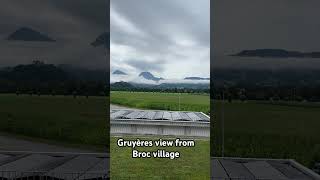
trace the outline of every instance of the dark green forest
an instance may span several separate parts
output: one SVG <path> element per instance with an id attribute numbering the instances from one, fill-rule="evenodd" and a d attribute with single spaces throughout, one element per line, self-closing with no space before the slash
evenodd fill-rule
<path id="1" fill-rule="evenodd" d="M 0 93 L 9 93 L 37 95 L 67 95 L 100 96 L 104 96 L 109 93 L 108 84 L 108 74 L 107 70 L 92 70 L 84 68 L 76 67 L 69 65 L 61 65 L 47 64 L 41 61 L 34 61 L 30 64 L 24 64 L 8 67 L 0 68 Z"/>
<path id="2" fill-rule="evenodd" d="M 217 69 L 212 70 L 213 76 L 211 84 L 211 99 L 222 99 L 223 97 L 229 101 L 233 99 L 244 100 L 248 99 L 253 100 L 271 100 L 275 101 L 279 100 L 290 101 L 310 101 L 315 102 L 320 101 L 320 79 L 319 81 L 320 70 L 304 69 L 280 69 L 276 70 L 260 69 Z"/>

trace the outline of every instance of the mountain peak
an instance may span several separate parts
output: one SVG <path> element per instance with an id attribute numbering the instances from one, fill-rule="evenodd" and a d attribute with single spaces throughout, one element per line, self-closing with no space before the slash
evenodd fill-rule
<path id="1" fill-rule="evenodd" d="M 7 40 L 14 41 L 33 41 L 50 42 L 54 42 L 56 41 L 50 38 L 46 35 L 32 29 L 27 27 L 22 27 L 20 28 L 10 35 L 9 36 L 7 39 Z"/>
<path id="2" fill-rule="evenodd" d="M 118 70 L 115 71 L 111 74 L 122 75 L 127 75 L 125 72 Z"/>
<path id="3" fill-rule="evenodd" d="M 95 47 L 96 47 L 104 45 L 105 47 L 109 48 L 109 42 L 110 40 L 109 33 L 105 32 L 103 33 L 96 38 L 95 41 L 90 44 Z"/>
<path id="4" fill-rule="evenodd" d="M 148 80 L 156 81 L 163 80 L 164 80 L 164 79 L 160 77 L 161 78 L 156 77 L 152 74 L 149 72 L 141 72 L 139 75 L 139 77 L 142 77 Z"/>
<path id="5" fill-rule="evenodd" d="M 194 77 L 188 77 L 184 78 L 184 80 L 210 80 L 210 78 Z"/>
<path id="6" fill-rule="evenodd" d="M 145 75 L 154 77 L 152 73 L 148 72 L 142 72 L 138 75 L 141 76 L 145 76 Z"/>
<path id="7" fill-rule="evenodd" d="M 235 54 L 231 56 L 248 57 L 260 57 L 279 58 L 320 58 L 320 52 L 306 52 L 294 51 L 290 51 L 282 49 L 257 49 L 253 50 L 244 50 L 236 54 Z"/>

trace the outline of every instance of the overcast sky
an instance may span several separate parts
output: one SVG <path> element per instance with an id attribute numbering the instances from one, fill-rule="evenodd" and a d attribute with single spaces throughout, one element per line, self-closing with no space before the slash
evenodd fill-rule
<path id="1" fill-rule="evenodd" d="M 103 68 L 107 67 L 105 51 L 102 47 L 96 48 L 90 45 L 100 34 L 107 31 L 108 27 L 107 19 L 109 12 L 108 4 L 106 0 L 95 0 L 91 1 L 85 0 L 34 0 L 30 1 L 12 0 L 0 0 L 0 49 L 1 53 L 0 60 L 0 67 L 29 63 L 35 60 L 41 60 L 47 63 L 62 64 L 70 64 L 94 68 Z M 56 42 L 40 42 L 10 41 L 6 40 L 8 36 L 21 27 L 27 27 L 47 35 L 51 38 L 56 40 Z"/>
<path id="2" fill-rule="evenodd" d="M 110 49 L 111 71 L 120 70 L 130 74 L 138 74 L 143 71 L 148 71 L 157 76 L 169 79 L 183 78 L 187 76 L 194 76 L 209 77 L 210 71 L 209 65 L 210 63 L 210 0 L 119 0 L 111 0 L 110 15 L 110 41 L 111 39 Z"/>
<path id="3" fill-rule="evenodd" d="M 319 9 L 320 5 L 320 1 L 316 0 L 309 0 L 305 1 L 297 0 L 259 0 L 255 1 L 251 0 L 213 0 L 213 7 L 213 45 L 214 57 L 212 65 L 219 66 L 246 67 L 246 66 L 263 68 L 268 67 L 316 67 L 320 68 L 320 59 L 265 59 L 261 58 L 255 59 L 228 57 L 228 55 L 237 53 L 243 50 L 254 49 L 269 48 L 302 51 L 320 51 L 320 23 L 318 20 L 320 13 Z"/>

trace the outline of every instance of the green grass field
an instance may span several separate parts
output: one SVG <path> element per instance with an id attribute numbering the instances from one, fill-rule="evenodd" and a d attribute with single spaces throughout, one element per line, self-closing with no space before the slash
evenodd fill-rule
<path id="1" fill-rule="evenodd" d="M 161 180 L 166 179 L 175 179 L 180 180 L 190 179 L 195 180 L 210 179 L 210 158 L 209 160 L 210 149 L 209 140 L 195 140 L 195 147 L 186 147 L 182 148 L 178 147 L 171 147 L 161 148 L 170 151 L 178 151 L 181 153 L 181 157 L 177 159 L 169 160 L 171 159 L 158 159 L 152 158 L 148 159 L 142 158 L 131 158 L 131 154 L 132 149 L 128 147 L 117 147 L 117 138 L 112 136 L 111 141 L 111 179 L 126 179 L 157 179 Z M 161 149 L 157 147 L 141 147 L 136 149 L 140 151 L 147 151 Z M 153 138 L 139 138 L 142 140 L 149 140 Z M 135 138 L 131 137 L 129 138 L 123 138 L 127 140 Z"/>
<path id="2" fill-rule="evenodd" d="M 87 99 L 84 97 L 73 98 L 72 96 L 36 96 L 22 95 L 18 96 L 11 94 L 0 94 L 0 132 L 14 135 L 23 136 L 44 140 L 60 142 L 64 144 L 87 146 L 99 149 L 106 149 L 109 145 L 108 140 L 109 136 L 108 129 L 109 124 L 107 116 L 107 97 L 90 97 Z"/>
<path id="3" fill-rule="evenodd" d="M 117 138 L 112 136 L 111 141 L 111 177 L 113 179 L 182 179 L 210 179 L 210 161 L 209 157 L 210 153 L 210 139 L 196 140 L 196 146 L 189 148 L 168 147 L 162 148 L 168 151 L 179 151 L 182 156 L 178 159 L 173 160 L 165 159 L 137 159 L 131 158 L 131 148 L 119 148 L 116 144 Z M 170 110 L 179 110 L 179 94 L 169 93 L 130 92 L 111 92 L 111 103 L 131 107 L 145 109 Z M 180 99 L 180 110 L 191 111 L 199 111 L 209 113 L 209 95 L 187 94 L 181 94 Z M 139 150 L 145 150 L 147 149 L 156 150 L 157 146 L 150 148 L 136 148 Z M 143 138 L 146 139 L 151 139 L 155 137 Z"/>
<path id="4" fill-rule="evenodd" d="M 224 106 L 225 112 L 225 156 L 236 157 L 289 158 L 294 159 L 307 166 L 311 167 L 314 161 L 320 161 L 320 108 L 319 104 L 301 103 L 284 103 L 274 104 L 256 101 L 240 102 L 235 101 L 231 103 L 226 102 Z M 216 156 L 220 156 L 221 149 L 218 147 L 221 143 L 221 129 L 222 101 L 214 101 L 213 107 L 214 117 L 211 121 L 213 121 L 214 128 L 212 129 L 211 148 L 212 148 L 211 155 Z"/>
<path id="5" fill-rule="evenodd" d="M 146 109 L 169 110 L 179 110 L 179 95 L 176 93 L 163 93 L 141 92 L 124 92 L 112 91 L 110 97 L 111 95 L 111 103 L 121 105 L 138 108 Z M 210 110 L 210 102 L 209 95 L 201 94 L 203 95 L 194 94 L 190 94 L 182 93 L 180 97 L 180 111 L 198 111 L 203 112 L 208 114 Z"/>

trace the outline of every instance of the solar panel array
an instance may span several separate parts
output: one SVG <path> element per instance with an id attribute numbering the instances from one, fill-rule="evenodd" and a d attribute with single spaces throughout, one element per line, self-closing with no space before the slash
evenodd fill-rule
<path id="1" fill-rule="evenodd" d="M 41 178 L 58 179 L 108 179 L 109 165 L 109 158 L 107 155 L 95 154 L 50 154 L 42 153 L 38 154 L 34 153 L 24 153 L 0 153 L 0 179 L 12 179 L 33 178 L 37 179 Z"/>
<path id="2" fill-rule="evenodd" d="M 191 112 L 171 111 L 162 111 L 142 110 L 126 110 L 122 109 L 120 110 L 111 110 L 110 112 L 111 119 L 114 120 L 120 119 L 123 120 L 156 120 L 177 121 L 198 122 L 210 122 L 210 121 L 209 117 L 200 112 Z"/>
<path id="3" fill-rule="evenodd" d="M 222 158 L 212 158 L 211 162 L 212 164 L 211 171 L 211 175 L 212 179 L 222 180 L 237 179 L 254 180 L 258 179 L 275 180 L 312 180 L 319 179 L 320 176 L 318 176 L 306 168 L 299 164 L 293 161 L 289 160 L 276 160 L 272 159 L 268 160 L 260 159 L 244 159 Z"/>

